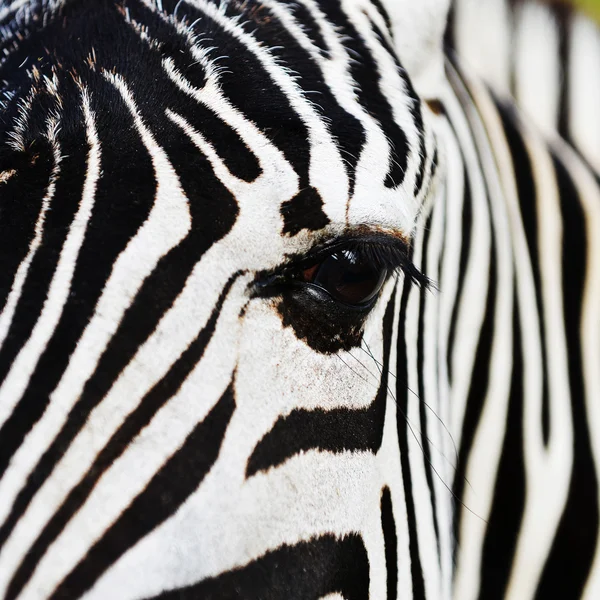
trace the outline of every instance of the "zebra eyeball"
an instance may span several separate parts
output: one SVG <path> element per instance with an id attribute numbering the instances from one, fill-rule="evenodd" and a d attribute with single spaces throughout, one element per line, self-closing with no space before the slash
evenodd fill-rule
<path id="1" fill-rule="evenodd" d="M 376 297 L 387 279 L 388 269 L 384 267 L 375 265 L 361 257 L 359 253 L 351 250 L 345 249 L 334 253 L 325 258 L 322 262 L 305 269 L 302 274 L 304 281 L 327 292 L 334 299 L 345 304 L 353 306 L 365 306 Z"/>

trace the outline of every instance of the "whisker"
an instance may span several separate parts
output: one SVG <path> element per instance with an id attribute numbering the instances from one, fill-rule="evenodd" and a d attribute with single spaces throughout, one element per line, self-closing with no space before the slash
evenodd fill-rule
<path id="1" fill-rule="evenodd" d="M 400 408 L 393 392 L 388 385 L 388 391 L 400 411 L 427 461 L 446 489 L 451 493 L 452 497 L 460 503 L 465 509 L 484 522 L 488 522 L 474 512 L 462 502 L 450 488 L 447 483 L 443 480 L 427 456 L 422 445 L 416 437 L 414 429 L 405 413 Z M 430 409 L 449 436 L 454 448 L 456 460 L 458 461 L 458 451 L 453 437 L 439 416 L 428 404 L 420 399 L 418 394 L 411 389 L 406 382 L 406 389 L 414 395 L 417 400 Z M 429 443 L 456 473 L 458 468 L 450 462 L 445 455 L 431 440 L 426 434 L 425 437 Z M 367 350 L 359 346 L 375 363 L 382 374 L 383 364 L 375 358 L 367 342 L 363 339 L 365 345 Z M 473 490 L 472 486 L 466 476 L 463 475 L 463 479 L 470 489 Z M 388 374 L 397 379 L 397 377 L 388 368 Z M 422 431 L 417 432 L 422 436 Z"/>
<path id="2" fill-rule="evenodd" d="M 422 400 L 416 392 L 409 387 L 407 382 L 403 382 L 410 393 L 414 395 L 417 400 L 430 410 L 437 420 L 441 425 L 448 435 L 452 443 L 456 461 L 458 461 L 459 456 L 456 444 L 451 433 L 440 416 L 436 412 L 428 403 Z M 363 347 L 359 347 L 377 364 L 381 372 L 383 364 L 375 358 L 367 343 L 363 340 L 368 349 L 368 353 Z M 388 369 L 388 375 L 396 379 L 398 379 L 397 375 L 393 373 Z"/>
<path id="3" fill-rule="evenodd" d="M 345 365 L 354 373 L 364 381 L 376 389 L 379 387 L 378 385 L 369 381 L 361 375 L 355 370 L 350 367 L 347 362 L 342 359 L 341 356 L 337 355 L 343 363 Z M 391 395 L 397 406 L 396 400 L 391 389 L 389 385 L 387 387 L 387 392 Z M 381 379 L 372 373 L 363 365 L 364 368 L 374 377 L 379 381 Z M 351 357 L 362 365 L 358 359 L 348 351 L 347 352 Z M 423 435 L 422 431 L 419 430 L 411 426 L 412 429 L 417 431 L 418 435 Z M 401 411 L 406 421 L 408 422 L 408 416 Z M 429 440 L 437 451 L 441 453 L 433 444 L 430 439 Z"/>
<path id="4" fill-rule="evenodd" d="M 339 354 L 335 354 L 347 368 L 348 368 L 356 375 L 361 379 L 370 385 L 374 385 L 363 376 L 354 369 L 345 361 L 342 358 Z"/>

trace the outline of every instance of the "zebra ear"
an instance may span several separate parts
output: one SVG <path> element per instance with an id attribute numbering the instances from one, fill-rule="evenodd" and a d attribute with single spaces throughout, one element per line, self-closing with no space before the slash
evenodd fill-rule
<path id="1" fill-rule="evenodd" d="M 435 97 L 444 78 L 444 64 L 443 41 L 451 0 L 380 0 L 389 17 L 396 50 L 401 61 L 410 76 L 417 91 L 422 97 Z"/>

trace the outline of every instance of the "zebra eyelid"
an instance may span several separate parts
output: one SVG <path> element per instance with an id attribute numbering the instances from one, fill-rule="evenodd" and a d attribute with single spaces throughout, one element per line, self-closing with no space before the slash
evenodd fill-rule
<path id="1" fill-rule="evenodd" d="M 401 270 L 411 283 L 415 283 L 426 288 L 430 287 L 431 281 L 412 263 L 410 246 L 402 237 L 377 231 L 367 234 L 349 234 L 332 239 L 325 242 L 305 253 L 291 256 L 286 263 L 272 270 L 259 272 L 251 285 L 257 295 L 270 295 L 269 291 L 281 285 L 306 285 L 302 276 L 303 271 L 320 263 L 332 255 L 345 251 L 350 251 L 356 253 L 362 261 L 372 264 L 379 268 L 388 270 L 391 275 Z"/>

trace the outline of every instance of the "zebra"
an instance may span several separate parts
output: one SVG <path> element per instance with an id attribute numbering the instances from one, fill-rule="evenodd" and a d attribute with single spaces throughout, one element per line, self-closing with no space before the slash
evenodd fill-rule
<path id="1" fill-rule="evenodd" d="M 167 599 L 176 598 L 311 599 L 599 597 L 598 523 L 600 398 L 600 204 L 594 104 L 582 93 L 600 80 L 583 81 L 578 65 L 600 39 L 588 23 L 557 8 L 527 2 L 423 0 L 16 0 L 0 2 L 0 591 L 1 598 Z M 555 45 L 546 94 L 528 94 L 527 54 L 509 36 L 522 41 L 538 26 Z M 498 54 L 484 58 L 471 37 L 503 35 Z M 557 82 L 562 69 L 570 74 L 568 103 Z"/>

